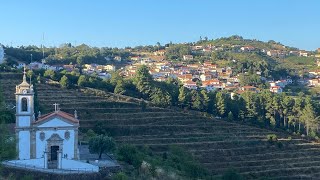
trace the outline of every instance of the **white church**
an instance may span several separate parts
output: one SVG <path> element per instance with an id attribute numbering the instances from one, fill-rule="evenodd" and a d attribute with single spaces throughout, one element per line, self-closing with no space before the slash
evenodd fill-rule
<path id="1" fill-rule="evenodd" d="M 78 134 L 79 122 L 76 110 L 74 115 L 59 110 L 58 104 L 54 104 L 55 108 L 53 112 L 43 115 L 39 111 L 39 116 L 35 119 L 34 106 L 34 93 L 33 86 L 26 81 L 26 74 L 24 70 L 23 81 L 21 84 L 16 86 L 16 124 L 15 128 L 17 145 L 18 159 L 10 162 L 24 166 L 30 166 L 47 169 L 58 169 L 92 171 L 98 172 L 100 167 L 79 161 L 78 138 Z"/>

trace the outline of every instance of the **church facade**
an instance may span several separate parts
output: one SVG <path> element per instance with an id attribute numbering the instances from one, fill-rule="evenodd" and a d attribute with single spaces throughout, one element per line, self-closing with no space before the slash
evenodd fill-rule
<path id="1" fill-rule="evenodd" d="M 44 167 L 47 168 L 49 163 L 53 163 L 53 167 L 57 168 L 62 167 L 62 158 L 72 160 L 79 160 L 78 145 L 78 134 L 79 122 L 76 111 L 75 111 L 74 115 L 59 110 L 58 104 L 55 104 L 55 110 L 48 114 L 42 115 L 39 111 L 39 115 L 36 119 L 34 111 L 34 93 L 33 86 L 26 81 L 26 73 L 24 72 L 22 84 L 16 86 L 16 125 L 15 127 L 17 144 L 18 158 L 20 160 L 39 159 L 44 158 L 45 163 Z"/>

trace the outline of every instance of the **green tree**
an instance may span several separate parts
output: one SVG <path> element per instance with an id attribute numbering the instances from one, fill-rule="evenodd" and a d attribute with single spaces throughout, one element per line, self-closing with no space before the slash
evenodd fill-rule
<path id="1" fill-rule="evenodd" d="M 230 110 L 228 114 L 228 119 L 229 121 L 233 121 L 234 120 L 234 116 L 232 112 Z"/>
<path id="2" fill-rule="evenodd" d="M 275 95 L 274 97 L 273 95 L 273 100 L 272 104 L 274 113 L 273 113 L 275 121 L 276 127 L 280 127 L 280 121 L 278 117 L 277 119 L 277 114 L 279 117 L 280 112 L 279 112 L 281 108 L 281 103 L 280 99 L 281 100 L 279 95 Z"/>
<path id="3" fill-rule="evenodd" d="M 293 117 L 290 117 L 290 119 L 292 119 L 294 127 L 294 131 L 296 131 L 295 124 L 298 123 L 298 131 L 301 132 L 301 122 L 302 122 L 300 118 L 302 115 L 302 113 L 304 105 L 304 101 L 302 97 L 303 96 L 299 96 L 295 99 L 293 109 L 292 108 L 293 113 Z"/>
<path id="4" fill-rule="evenodd" d="M 123 79 L 120 80 L 119 79 L 115 87 L 114 92 L 114 93 L 118 94 L 122 94 L 121 95 L 126 93 L 125 82 L 124 83 Z"/>
<path id="5" fill-rule="evenodd" d="M 152 91 L 150 96 L 151 102 L 158 106 L 165 107 L 169 106 L 171 103 L 171 98 L 170 94 L 166 91 L 164 91 L 159 88 L 154 88 Z"/>
<path id="6" fill-rule="evenodd" d="M 114 140 L 110 137 L 106 135 L 100 135 L 92 137 L 89 141 L 89 149 L 90 153 L 94 153 L 98 154 L 100 160 L 103 153 L 108 153 L 114 150 L 115 148 L 115 144 Z"/>
<path id="7" fill-rule="evenodd" d="M 203 108 L 204 111 L 208 111 L 209 107 L 210 99 L 206 90 L 204 90 L 204 89 L 200 91 L 201 95 L 202 102 Z"/>
<path id="8" fill-rule="evenodd" d="M 147 97 L 148 96 L 150 95 L 152 89 L 153 81 L 152 77 L 149 73 L 149 68 L 147 66 L 143 65 L 137 69 L 134 79 L 134 80 L 136 87 L 139 91 L 140 92 Z"/>
<path id="9" fill-rule="evenodd" d="M 98 135 L 91 129 L 90 129 L 85 133 L 84 138 L 87 142 L 88 141 L 92 138 Z"/>
<path id="10" fill-rule="evenodd" d="M 81 66 L 82 65 L 84 64 L 85 59 L 83 55 L 81 55 L 77 57 L 76 60 L 77 64 Z"/>
<path id="11" fill-rule="evenodd" d="M 305 106 L 302 112 L 301 119 L 304 122 L 306 130 L 307 136 L 309 136 L 310 132 L 315 132 L 318 126 L 318 123 L 316 119 L 316 113 L 315 115 L 314 105 L 313 105 L 310 97 L 307 97 L 306 99 Z"/>
<path id="12" fill-rule="evenodd" d="M 183 86 L 182 85 L 179 89 L 178 104 L 182 107 L 184 107 L 188 106 L 188 105 L 190 101 L 190 97 L 187 89 Z"/>
<path id="13" fill-rule="evenodd" d="M 87 85 L 88 80 L 86 76 L 84 75 L 80 75 L 78 79 L 77 83 L 79 87 L 83 87 Z"/>
<path id="14" fill-rule="evenodd" d="M 225 96 L 223 92 L 219 91 L 216 95 L 216 106 L 218 114 L 219 115 L 222 117 L 225 117 L 226 109 L 227 109 L 226 105 L 226 101 Z"/>
<path id="15" fill-rule="evenodd" d="M 44 73 L 44 77 L 54 79 L 52 80 L 56 80 L 56 75 L 54 71 L 52 70 L 46 70 Z"/>
<path id="16" fill-rule="evenodd" d="M 246 117 L 253 121 L 256 121 L 258 116 L 258 103 L 259 105 L 258 99 L 256 93 L 250 92 L 246 92 L 242 94 L 242 96 L 245 101 L 246 113 Z"/>
<path id="17" fill-rule="evenodd" d="M 194 90 L 191 91 L 191 96 L 192 108 L 198 110 L 202 110 L 202 108 L 203 110 L 201 97 L 198 91 Z"/>
<path id="18" fill-rule="evenodd" d="M 294 99 L 292 97 L 286 96 L 285 96 L 281 103 L 283 108 L 283 124 L 284 128 L 287 128 L 288 117 L 291 117 L 293 114 Z"/>
<path id="19" fill-rule="evenodd" d="M 118 71 L 112 72 L 111 75 L 110 83 L 114 86 L 116 86 L 118 81 L 124 79 L 120 76 L 119 72 L 120 73 L 119 69 Z"/>
<path id="20" fill-rule="evenodd" d="M 275 112 L 276 110 L 274 109 L 273 102 L 273 94 L 272 96 L 271 92 L 266 92 L 262 95 L 265 97 L 263 97 L 265 108 L 264 106 L 265 110 L 265 118 L 269 120 L 268 125 L 270 124 L 270 125 L 274 127 L 276 125 Z"/>
<path id="21" fill-rule="evenodd" d="M 28 70 L 27 73 L 27 77 L 30 78 L 30 79 L 35 77 L 34 72 L 32 70 Z"/>
<path id="22" fill-rule="evenodd" d="M 70 87 L 70 83 L 68 78 L 65 74 L 61 79 L 60 82 L 59 82 L 62 88 L 69 88 Z"/>

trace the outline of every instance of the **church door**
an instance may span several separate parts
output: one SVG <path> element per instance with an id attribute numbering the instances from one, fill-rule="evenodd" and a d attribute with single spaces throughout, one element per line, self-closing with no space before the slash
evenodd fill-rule
<path id="1" fill-rule="evenodd" d="M 59 150 L 59 146 L 51 146 L 51 161 L 57 160 L 58 153 L 56 152 Z"/>

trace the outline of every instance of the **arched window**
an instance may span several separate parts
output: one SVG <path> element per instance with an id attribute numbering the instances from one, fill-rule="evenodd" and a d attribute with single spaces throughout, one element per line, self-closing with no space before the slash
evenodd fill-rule
<path id="1" fill-rule="evenodd" d="M 28 111 L 28 102 L 27 98 L 22 98 L 21 103 L 21 110 L 24 111 Z"/>

